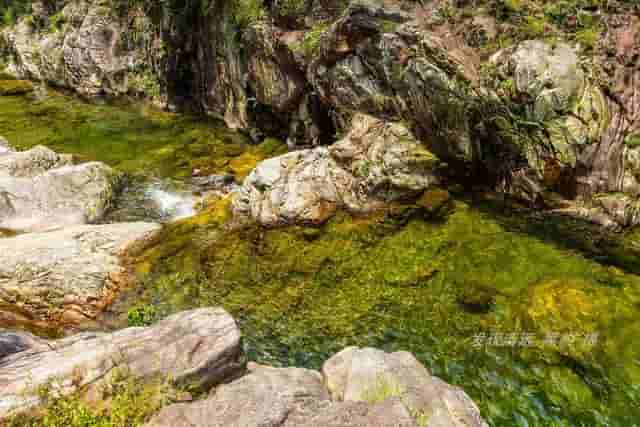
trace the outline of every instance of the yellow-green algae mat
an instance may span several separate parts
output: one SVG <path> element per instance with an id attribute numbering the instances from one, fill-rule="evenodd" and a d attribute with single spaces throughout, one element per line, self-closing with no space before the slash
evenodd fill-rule
<path id="1" fill-rule="evenodd" d="M 224 226 L 229 218 L 229 198 L 211 205 L 198 215 L 166 226 L 158 239 L 135 260 L 142 283 L 116 305 L 125 322 L 147 322 L 166 314 L 194 306 L 221 305 L 238 318 L 246 338 L 244 343 L 251 358 L 269 364 L 318 367 L 329 355 L 348 345 L 369 345 L 389 350 L 410 350 L 438 376 L 462 387 L 473 397 L 492 426 L 632 426 L 640 423 L 640 278 L 615 267 L 604 265 L 562 244 L 508 227 L 498 213 L 456 199 L 450 213 L 441 219 L 425 219 L 408 206 L 362 218 L 342 213 L 320 228 L 298 226 L 269 230 L 254 228 L 233 231 Z M 143 168 L 157 168 L 163 175 L 186 176 L 193 167 L 224 169 L 235 158 L 255 160 L 245 143 L 235 141 L 238 136 L 217 128 L 215 140 L 184 136 L 208 134 L 214 130 L 185 117 L 160 115 L 160 119 L 114 106 L 85 106 L 65 115 L 51 100 L 38 103 L 16 98 L 0 98 L 0 133 L 23 148 L 39 143 L 106 162 L 131 173 Z"/>
<path id="2" fill-rule="evenodd" d="M 286 151 L 286 145 L 274 139 L 268 139 L 258 145 L 251 145 L 246 138 L 223 127 L 220 123 L 210 119 L 193 117 L 157 111 L 147 107 L 128 104 L 116 105 L 107 103 L 99 104 L 83 103 L 75 97 L 49 91 L 40 100 L 33 96 L 0 96 L 0 134 L 18 149 L 27 149 L 40 144 L 57 151 L 76 155 L 79 161 L 99 160 L 124 172 L 136 175 L 154 175 L 159 177 L 188 178 L 197 169 L 201 175 L 216 173 L 234 174 L 239 182 L 264 158 Z"/>

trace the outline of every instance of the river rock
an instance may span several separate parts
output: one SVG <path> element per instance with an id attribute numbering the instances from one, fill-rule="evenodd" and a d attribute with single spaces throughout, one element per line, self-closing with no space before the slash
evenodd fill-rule
<path id="1" fill-rule="evenodd" d="M 422 415 L 425 419 L 425 426 L 486 426 L 474 402 L 460 389 L 445 382 L 434 376 L 408 352 L 386 353 L 378 349 L 349 347 L 335 355 L 324 364 L 322 370 L 328 390 L 334 400 L 370 402 L 380 401 L 392 396 L 400 398 L 413 413 Z"/>
<path id="2" fill-rule="evenodd" d="M 3 156 L 0 160 L 0 176 L 25 177 L 33 177 L 43 173 L 50 169 L 72 165 L 72 155 L 59 154 L 43 146 L 36 146 L 35 148 L 20 152 L 11 152 L 10 155 Z M 7 151 L 9 150 L 7 142 Z"/>
<path id="3" fill-rule="evenodd" d="M 13 332 L 9 331 L 0 333 L 0 360 L 1 360 L 10 355 L 30 349 L 35 350 L 49 350 L 46 340 L 40 338 L 27 332 Z"/>
<path id="4" fill-rule="evenodd" d="M 249 364 L 248 374 L 211 392 L 209 397 L 196 402 L 175 404 L 162 409 L 145 427 L 239 427 L 254 426 L 277 427 L 415 427 L 419 426 L 440 427 L 467 427 L 486 426 L 473 402 L 459 389 L 429 375 L 428 371 L 408 353 L 403 352 L 387 354 L 380 350 L 347 348 L 326 362 L 322 375 L 315 371 L 296 368 L 278 368 Z M 380 381 L 394 381 L 394 385 L 389 385 Z"/>
<path id="5" fill-rule="evenodd" d="M 0 227 L 20 231 L 40 231 L 57 227 L 98 221 L 110 206 L 118 187 L 119 175 L 114 170 L 102 163 L 92 162 L 76 165 L 72 164 L 71 156 L 57 154 L 45 147 L 39 146 L 26 151 L 6 153 L 0 159 Z"/>
<path id="6" fill-rule="evenodd" d="M 24 411 L 40 403 L 38 388 L 49 384 L 54 392 L 64 395 L 82 389 L 92 390 L 106 384 L 110 377 L 122 370 L 142 380 L 154 378 L 169 379 L 174 383 L 206 387 L 212 386 L 237 375 L 244 369 L 239 328 L 231 316 L 221 308 L 203 308 L 172 315 L 152 326 L 129 328 L 112 333 L 85 333 L 62 339 L 46 342 L 47 350 L 40 345 L 32 346 L 30 336 L 16 338 L 16 334 L 0 334 L 0 343 L 18 341 L 18 345 L 27 348 L 4 357 L 0 366 L 0 418 L 16 412 Z"/>
<path id="7" fill-rule="evenodd" d="M 227 385 L 220 386 L 209 398 L 192 403 L 177 404 L 164 408 L 146 427 L 207 427 L 258 426 L 271 427 L 282 426 L 292 411 L 303 411 L 316 400 L 329 398 L 322 382 L 322 376 L 316 371 L 298 368 L 273 368 L 251 364 L 247 375 Z"/>
<path id="8" fill-rule="evenodd" d="M 56 325 L 73 325 L 94 317 L 115 298 L 116 291 L 132 279 L 120 259 L 133 243 L 148 236 L 161 227 L 155 223 L 122 223 L 102 225 L 79 225 L 49 232 L 24 234 L 0 239 L 0 311 L 8 311 L 17 321 L 44 327 Z"/>
<path id="9" fill-rule="evenodd" d="M 248 176 L 233 201 L 233 211 L 236 217 L 247 219 L 266 225 L 294 223 L 320 223 L 328 219 L 341 207 L 356 212 L 371 211 L 384 203 L 418 195 L 427 188 L 439 182 L 435 172 L 439 162 L 433 154 L 417 142 L 409 130 L 402 123 L 391 123 L 366 115 L 358 114 L 353 117 L 351 132 L 332 146 L 296 151 L 264 161 Z"/>

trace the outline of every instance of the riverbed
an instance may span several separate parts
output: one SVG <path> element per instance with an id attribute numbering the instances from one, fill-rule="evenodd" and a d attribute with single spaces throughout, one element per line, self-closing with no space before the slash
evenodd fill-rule
<path id="1" fill-rule="evenodd" d="M 71 96 L 49 91 L 25 97 L 0 97 L 0 134 L 21 150 L 40 144 L 77 156 L 78 161 L 101 160 L 127 175 L 126 186 L 107 221 L 153 220 L 165 223 L 161 238 L 134 260 L 141 283 L 126 291 L 105 316 L 102 328 L 120 328 L 136 322 L 149 322 L 182 309 L 220 304 L 239 320 L 250 359 L 270 364 L 316 367 L 330 355 L 350 344 L 413 352 L 435 375 L 462 387 L 477 402 L 485 418 L 494 426 L 633 426 L 640 417 L 640 277 L 634 267 L 633 254 L 589 248 L 581 235 L 574 240 L 542 218 L 533 224 L 524 212 L 504 209 L 463 192 L 453 192 L 447 211 L 432 219 L 416 214 L 411 206 L 401 206 L 363 218 L 341 213 L 321 227 L 294 226 L 281 229 L 226 229 L 228 199 L 209 201 L 198 209 L 202 195 L 193 184 L 193 176 L 228 175 L 239 184 L 258 161 L 285 151 L 285 144 L 271 139 L 257 145 L 211 119 L 161 112 L 135 104 L 90 104 Z"/>

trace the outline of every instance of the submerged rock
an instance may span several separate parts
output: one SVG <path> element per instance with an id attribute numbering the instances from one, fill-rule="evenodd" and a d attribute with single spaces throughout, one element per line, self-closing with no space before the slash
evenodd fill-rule
<path id="1" fill-rule="evenodd" d="M 0 364 L 0 419 L 17 412 L 25 411 L 41 403 L 39 391 L 42 387 L 49 387 L 53 394 L 66 395 L 80 390 L 89 391 L 95 390 L 104 385 L 115 375 L 127 373 L 142 380 L 159 378 L 170 379 L 173 383 L 201 387 L 209 387 L 238 375 L 244 369 L 239 328 L 231 316 L 221 308 L 202 308 L 173 315 L 149 327 L 130 328 L 111 333 L 85 333 L 63 339 L 47 341 L 35 339 L 27 334 L 0 333 L 0 351 L 7 353 Z"/>
<path id="2" fill-rule="evenodd" d="M 389 427 L 438 426 L 475 427 L 486 426 L 476 406 L 464 392 L 434 377 L 411 355 L 403 352 L 388 354 L 380 350 L 347 348 L 325 363 L 322 375 L 315 371 L 296 368 L 274 368 L 251 364 L 247 375 L 231 383 L 220 387 L 205 400 L 168 406 L 150 421 L 147 427 L 226 427 L 230 426 L 313 427 L 361 427 L 372 426 Z M 384 381 L 394 381 L 392 386 Z"/>
<path id="3" fill-rule="evenodd" d="M 57 154 L 45 147 L 38 146 L 28 151 L 5 153 L 0 159 L 0 227 L 13 230 L 28 231 L 44 230 L 62 226 L 94 222 L 101 218 L 109 207 L 116 193 L 119 176 L 114 170 L 102 163 L 93 162 L 76 165 L 72 164 L 71 156 Z"/>
<path id="4" fill-rule="evenodd" d="M 0 96 L 24 95 L 34 91 L 34 87 L 32 83 L 28 81 L 22 80 L 0 80 Z"/>
<path id="5" fill-rule="evenodd" d="M 132 279 L 120 259 L 133 243 L 148 236 L 161 227 L 155 223 L 123 223 L 103 225 L 80 225 L 50 232 L 25 234 L 0 239 L 0 311 L 9 311 L 5 316 L 17 322 L 46 327 L 57 325 L 74 325 L 93 318 L 112 301 L 119 289 Z"/>
<path id="6" fill-rule="evenodd" d="M 246 180 L 233 201 L 233 211 L 237 218 L 249 219 L 265 225 L 293 223 L 321 223 L 331 217 L 338 208 L 346 208 L 355 212 L 371 211 L 384 203 L 416 196 L 429 187 L 438 183 L 436 172 L 439 161 L 434 155 L 417 142 L 409 130 L 401 123 L 390 123 L 365 115 L 359 114 L 354 116 L 350 133 L 329 148 L 323 147 L 293 152 L 261 162 Z"/>

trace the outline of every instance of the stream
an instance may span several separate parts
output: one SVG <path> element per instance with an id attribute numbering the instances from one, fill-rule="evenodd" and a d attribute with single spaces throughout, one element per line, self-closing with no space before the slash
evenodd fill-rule
<path id="1" fill-rule="evenodd" d="M 478 404 L 484 417 L 494 426 L 635 426 L 640 418 L 640 277 L 634 267 L 636 257 L 614 245 L 610 252 L 599 239 L 589 248 L 561 232 L 562 227 L 542 218 L 533 223 L 524 215 L 455 192 L 451 211 L 440 219 L 426 220 L 401 207 L 397 212 L 357 218 L 343 212 L 321 227 L 294 226 L 281 229 L 229 230 L 221 226 L 227 218 L 225 199 L 210 201 L 195 176 L 221 175 L 238 185 L 259 161 L 286 151 L 284 143 L 269 139 L 257 146 L 211 119 L 160 112 L 141 106 L 124 104 L 89 104 L 70 96 L 46 90 L 35 97 L 0 97 L 0 134 L 21 150 L 41 144 L 59 152 L 73 153 L 78 161 L 101 160 L 126 175 L 123 192 L 104 222 L 148 220 L 163 222 L 162 237 L 135 260 L 141 284 L 125 292 L 105 314 L 103 329 L 126 327 L 134 317 L 151 321 L 177 311 L 198 306 L 221 305 L 237 318 L 245 336 L 244 345 L 250 359 L 279 366 L 319 367 L 328 357 L 348 344 L 411 351 L 436 375 L 463 388 Z M 633 230 L 620 238 L 636 245 L 640 238 Z"/>

